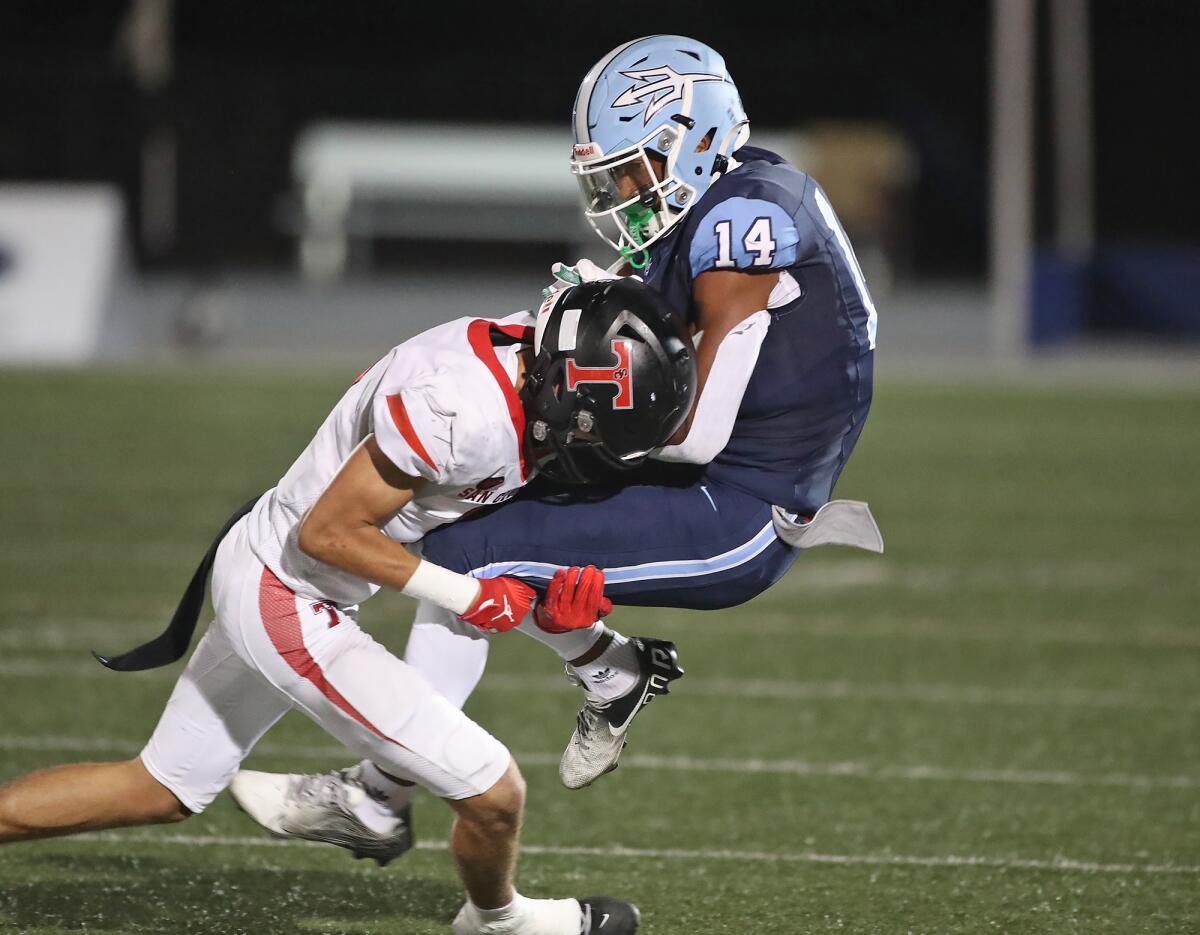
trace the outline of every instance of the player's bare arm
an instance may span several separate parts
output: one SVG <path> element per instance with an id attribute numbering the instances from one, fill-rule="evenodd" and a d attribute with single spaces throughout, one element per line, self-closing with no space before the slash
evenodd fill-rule
<path id="1" fill-rule="evenodd" d="M 421 598 L 430 599 L 488 632 L 501 632 L 518 624 L 530 607 L 536 592 L 516 579 L 501 577 L 482 581 L 443 569 L 420 559 L 400 543 L 383 534 L 381 526 L 412 501 L 426 481 L 402 472 L 382 451 L 373 434 L 367 436 L 348 457 L 330 483 L 302 520 L 298 532 L 298 546 L 305 554 L 355 576 Z"/>
<path id="2" fill-rule="evenodd" d="M 411 501 L 415 493 L 425 482 L 402 472 L 384 455 L 371 434 L 354 450 L 325 491 L 304 517 L 298 530 L 298 545 L 305 554 L 367 580 L 399 590 L 407 585 L 421 560 L 403 545 L 382 534 L 380 526 Z"/>
<path id="3" fill-rule="evenodd" d="M 730 270 L 710 270 L 697 277 L 694 287 L 694 297 L 698 312 L 695 328 L 700 337 L 697 349 L 698 388 L 696 400 L 684 423 L 668 443 L 675 445 L 685 441 L 691 426 L 720 345 L 731 330 L 755 313 L 766 308 L 771 293 L 780 278 L 777 272 L 752 273 Z"/>
<path id="4" fill-rule="evenodd" d="M 298 545 L 305 554 L 358 577 L 419 597 L 431 599 L 488 632 L 502 632 L 518 624 L 533 601 L 535 591 L 514 578 L 504 577 L 478 580 L 427 563 L 382 533 L 382 526 L 409 503 L 426 482 L 401 471 L 381 450 L 373 434 L 367 436 L 345 461 L 333 480 L 302 520 L 298 532 Z M 581 610 L 573 614 L 579 619 L 565 626 L 562 620 L 539 620 L 539 626 L 569 628 L 587 626 L 612 608 L 602 597 L 603 575 L 592 567 L 585 572 L 577 568 L 569 570 L 589 586 L 580 591 Z M 556 594 L 564 590 L 566 573 L 558 573 L 554 586 Z"/>

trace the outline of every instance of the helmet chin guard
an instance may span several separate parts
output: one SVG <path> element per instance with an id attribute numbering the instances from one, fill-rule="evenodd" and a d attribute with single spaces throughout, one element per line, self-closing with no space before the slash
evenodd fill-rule
<path id="1" fill-rule="evenodd" d="M 614 279 L 578 285 L 550 295 L 538 313 L 534 360 L 527 372 L 521 394 L 526 413 L 526 446 L 536 460 L 540 472 L 554 479 L 572 483 L 590 483 L 640 465 L 654 448 L 662 446 L 681 425 L 693 402 L 697 380 L 694 349 L 681 320 L 658 294 L 634 279 Z"/>

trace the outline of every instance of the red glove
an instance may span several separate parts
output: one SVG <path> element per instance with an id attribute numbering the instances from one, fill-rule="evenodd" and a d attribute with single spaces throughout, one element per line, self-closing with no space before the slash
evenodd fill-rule
<path id="1" fill-rule="evenodd" d="M 480 595 L 467 611 L 458 618 L 488 633 L 503 633 L 517 626 L 527 613 L 536 595 L 535 590 L 514 577 L 479 578 Z"/>
<path id="2" fill-rule="evenodd" d="M 612 611 L 612 602 L 603 595 L 604 573 L 590 564 L 585 568 L 573 567 L 559 570 L 552 579 L 542 599 L 534 610 L 534 618 L 539 628 L 552 633 L 560 633 L 588 627 Z"/>

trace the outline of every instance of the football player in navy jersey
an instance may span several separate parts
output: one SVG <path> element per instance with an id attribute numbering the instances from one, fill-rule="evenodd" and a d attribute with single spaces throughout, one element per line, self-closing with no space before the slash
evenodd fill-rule
<path id="1" fill-rule="evenodd" d="M 427 535 L 423 554 L 440 565 L 477 576 L 512 575 L 543 590 L 560 567 L 594 565 L 605 572 L 606 594 L 617 604 L 713 609 L 744 603 L 780 579 L 804 547 L 833 542 L 881 551 L 882 540 L 865 504 L 830 500 L 836 482 L 859 438 L 871 403 L 876 313 L 853 250 L 826 195 L 813 179 L 774 153 L 747 145 L 751 130 L 740 97 L 720 55 L 702 43 L 681 36 L 654 36 L 627 42 L 601 59 L 584 78 L 575 102 L 572 170 L 581 184 L 588 221 L 619 256 L 609 272 L 588 261 L 556 268 L 557 286 L 623 274 L 639 276 L 684 316 L 697 344 L 699 394 L 690 416 L 668 445 L 654 453 L 660 464 L 613 480 L 604 495 L 534 488 L 503 507 Z M 545 633 L 528 620 L 519 627 L 566 660 L 568 678 L 585 689 L 585 703 L 559 767 L 564 785 L 580 789 L 615 767 L 630 724 L 640 708 L 682 674 L 674 645 L 663 640 L 624 637 L 603 624 L 562 634 Z M 432 605 L 420 605 L 405 657 L 455 703 L 464 703 L 483 673 L 488 644 L 483 635 Z M 588 391 L 616 396 L 624 391 L 618 339 L 614 331 L 612 366 Z M 407 805 L 407 790 L 394 786 L 369 790 L 398 809 Z M 568 327 L 538 335 L 543 344 L 564 349 L 575 338 Z M 552 585 L 542 600 L 560 599 Z"/>

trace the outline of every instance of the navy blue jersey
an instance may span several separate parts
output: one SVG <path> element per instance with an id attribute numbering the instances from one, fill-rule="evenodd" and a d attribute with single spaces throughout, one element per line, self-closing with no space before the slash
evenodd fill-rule
<path id="1" fill-rule="evenodd" d="M 771 321 L 727 446 L 705 470 L 708 476 L 803 515 L 810 515 L 831 497 L 833 487 L 862 430 L 871 399 L 876 313 L 852 248 L 828 200 L 815 181 L 773 153 L 747 146 L 734 155 L 741 165 L 717 179 L 672 232 L 648 249 L 649 263 L 638 273 L 694 325 L 697 315 L 692 288 L 697 277 L 709 270 L 776 271 L 794 296 L 770 312 Z"/>

